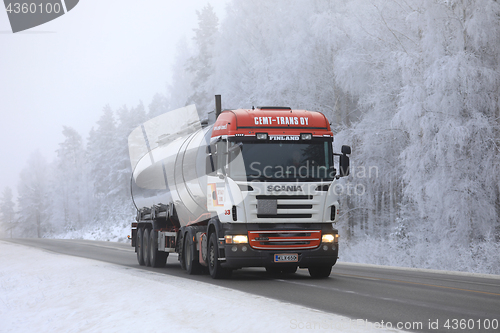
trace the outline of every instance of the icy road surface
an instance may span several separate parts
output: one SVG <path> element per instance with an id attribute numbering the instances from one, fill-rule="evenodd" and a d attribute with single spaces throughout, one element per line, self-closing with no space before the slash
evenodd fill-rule
<path id="1" fill-rule="evenodd" d="M 253 332 L 390 332 L 398 332 L 363 320 L 356 320 L 221 287 L 157 273 L 80 258 L 52 253 L 46 251 L 0 241 L 0 332 L 222 332 L 236 331 Z"/>

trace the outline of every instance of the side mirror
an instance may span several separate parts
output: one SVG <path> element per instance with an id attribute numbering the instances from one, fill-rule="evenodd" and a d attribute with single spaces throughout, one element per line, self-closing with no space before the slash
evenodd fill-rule
<path id="1" fill-rule="evenodd" d="M 346 145 L 343 145 L 341 149 L 341 153 L 345 155 L 351 154 L 351 147 Z"/>
<path id="2" fill-rule="evenodd" d="M 349 175 L 349 171 L 350 163 L 349 158 L 347 155 L 343 154 L 344 155 L 340 155 L 340 159 L 339 164 L 340 164 L 339 169 L 339 176 L 342 177 L 347 176 Z M 342 149 L 343 151 L 346 146 L 343 146 Z M 350 147 L 349 150 L 350 152 Z"/>

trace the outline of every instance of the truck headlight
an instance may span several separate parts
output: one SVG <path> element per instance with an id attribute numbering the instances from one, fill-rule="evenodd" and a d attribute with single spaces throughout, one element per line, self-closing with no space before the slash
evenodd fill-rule
<path id="1" fill-rule="evenodd" d="M 228 244 L 243 244 L 248 243 L 248 236 L 246 235 L 225 235 L 225 243 Z"/>
<path id="2" fill-rule="evenodd" d="M 325 243 L 333 243 L 335 241 L 336 237 L 332 234 L 326 234 L 322 235 L 322 242 Z"/>

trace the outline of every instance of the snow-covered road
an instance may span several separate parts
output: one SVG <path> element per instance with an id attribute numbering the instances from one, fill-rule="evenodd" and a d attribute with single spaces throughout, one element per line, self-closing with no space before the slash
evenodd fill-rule
<path id="1" fill-rule="evenodd" d="M 213 332 L 243 331 L 248 332 L 375 332 L 395 332 L 396 330 L 382 329 L 363 320 L 356 320 L 221 287 L 157 273 L 80 258 L 62 255 L 11 243 L 0 241 L 0 332 Z"/>

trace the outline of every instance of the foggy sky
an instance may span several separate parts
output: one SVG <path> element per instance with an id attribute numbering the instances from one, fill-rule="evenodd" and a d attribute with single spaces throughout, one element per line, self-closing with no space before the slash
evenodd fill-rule
<path id="1" fill-rule="evenodd" d="M 209 3 L 205 0 L 180 1 L 176 0 L 153 0 L 143 1 L 127 0 L 113 1 L 81 0 L 73 10 L 53 21 L 16 34 L 12 34 L 6 11 L 0 8 L 0 139 L 0 192 L 6 185 L 16 191 L 20 170 L 25 167 L 28 156 L 38 148 L 49 162 L 53 160 L 59 143 L 63 141 L 63 125 L 75 128 L 85 140 L 102 113 L 103 107 L 108 103 L 114 111 L 124 105 L 131 107 L 143 102 L 146 110 L 155 93 L 165 93 L 175 54 L 177 41 L 184 36 L 190 41 L 197 23 L 196 11 Z M 223 17 L 227 0 L 210 0 L 219 18 Z"/>

